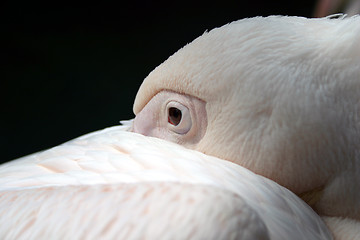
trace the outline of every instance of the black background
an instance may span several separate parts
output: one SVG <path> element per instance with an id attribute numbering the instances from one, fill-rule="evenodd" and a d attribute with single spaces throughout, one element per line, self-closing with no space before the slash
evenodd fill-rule
<path id="1" fill-rule="evenodd" d="M 139 86 L 148 73 L 180 48 L 194 39 L 205 31 L 245 17 L 276 15 L 292 15 L 312 17 L 315 1 L 296 0 L 292 1 L 225 1 L 210 1 L 205 2 L 193 1 L 133 1 L 129 3 L 120 0 L 115 4 L 102 1 L 97 4 L 69 4 L 52 2 L 35 4 L 30 1 L 22 3 L 16 1 L 1 3 L 0 11 L 1 19 L 1 45 L 0 49 L 1 71 L 0 100 L 1 108 L 0 141 L 1 163 L 24 155 L 54 146 L 86 133 L 118 124 L 119 120 L 133 118 L 132 104 Z"/>

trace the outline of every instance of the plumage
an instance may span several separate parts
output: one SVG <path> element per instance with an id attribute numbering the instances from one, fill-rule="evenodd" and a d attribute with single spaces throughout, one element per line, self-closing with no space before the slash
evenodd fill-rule
<path id="1" fill-rule="evenodd" d="M 176 144 L 159 139 L 147 137 L 127 131 L 121 125 L 89 134 L 48 150 L 25 157 L 0 166 L 0 239 L 62 239 L 66 238 L 115 239 L 238 239 L 331 239 L 329 232 L 319 216 L 301 200 L 289 191 L 270 180 L 255 174 L 239 165 L 184 148 Z"/>

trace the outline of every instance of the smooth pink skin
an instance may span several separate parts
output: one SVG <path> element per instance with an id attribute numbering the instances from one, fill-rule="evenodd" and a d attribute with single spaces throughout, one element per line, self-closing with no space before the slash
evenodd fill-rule
<path id="1" fill-rule="evenodd" d="M 164 90 L 155 95 L 136 116 L 133 125 L 132 131 L 147 136 L 155 137 L 178 143 L 188 147 L 196 145 L 203 137 L 206 131 L 207 125 L 206 103 L 203 101 L 195 97 Z M 173 104 L 185 107 L 189 110 L 188 112 L 184 111 L 183 114 L 182 119 L 178 126 L 174 126 L 168 122 L 168 116 L 167 105 L 169 104 Z M 190 130 L 184 133 L 178 130 L 184 126 L 188 126 Z"/>

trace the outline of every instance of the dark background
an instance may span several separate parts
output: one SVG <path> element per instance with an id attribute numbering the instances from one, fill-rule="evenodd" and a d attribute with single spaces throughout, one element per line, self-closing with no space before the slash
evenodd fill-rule
<path id="1" fill-rule="evenodd" d="M 139 86 L 148 73 L 180 48 L 194 39 L 205 31 L 245 17 L 276 15 L 294 15 L 312 17 L 316 1 L 297 0 L 291 1 L 230 1 L 224 0 L 215 2 L 181 1 L 134 1 L 128 4 L 118 0 L 116 5 L 105 2 L 94 4 L 60 4 L 50 1 L 50 5 L 18 2 L 2 3 L 0 7 L 1 25 L 1 39 L 0 52 L 1 68 L 0 101 L 1 107 L 0 142 L 1 162 L 3 162 L 54 146 L 89 132 L 118 124 L 119 120 L 134 118 L 132 104 Z"/>

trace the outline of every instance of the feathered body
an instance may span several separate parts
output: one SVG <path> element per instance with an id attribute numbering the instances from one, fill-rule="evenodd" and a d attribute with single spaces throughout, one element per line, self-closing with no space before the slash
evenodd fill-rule
<path id="1" fill-rule="evenodd" d="M 289 191 L 270 180 L 255 174 L 239 165 L 200 153 L 160 139 L 152 138 L 125 131 L 123 127 L 114 127 L 89 134 L 43 152 L 34 154 L 0 166 L 0 239 L 11 239 L 103 239 L 298 239 L 331 239 L 329 232 L 319 216 L 301 200 Z"/>

